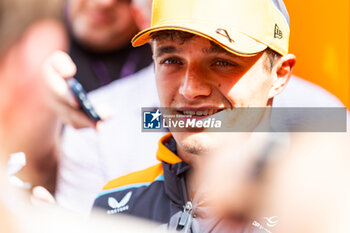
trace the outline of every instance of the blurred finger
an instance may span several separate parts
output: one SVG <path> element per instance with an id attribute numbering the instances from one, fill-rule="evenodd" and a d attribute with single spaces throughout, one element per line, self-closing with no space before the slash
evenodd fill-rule
<path id="1" fill-rule="evenodd" d="M 34 204 L 40 202 L 42 202 L 50 204 L 55 204 L 56 202 L 54 198 L 48 190 L 43 187 L 39 186 L 35 187 L 34 187 L 32 191 L 32 195 L 31 199 Z"/>
<path id="2" fill-rule="evenodd" d="M 61 106 L 62 110 L 61 111 L 67 113 L 62 114 L 61 120 L 62 119 L 64 123 L 68 124 L 77 129 L 92 127 L 92 128 L 96 128 L 96 122 L 95 122 L 92 120 L 80 109 L 72 108 L 74 107 Z"/>
<path id="3" fill-rule="evenodd" d="M 52 66 L 48 64 L 46 64 L 43 71 L 45 76 L 45 80 L 48 85 L 50 95 L 53 95 L 53 98 L 72 106 L 77 108 L 78 104 L 73 94 L 70 90 L 67 84 L 61 75 L 54 70 Z M 56 103 L 52 103 L 53 105 Z"/>
<path id="4" fill-rule="evenodd" d="M 76 70 L 77 70 L 76 66 L 68 54 L 62 51 L 57 51 L 53 53 L 48 60 L 48 62 L 51 66 L 59 75 L 65 79 L 68 78 L 72 77 L 76 74 Z"/>

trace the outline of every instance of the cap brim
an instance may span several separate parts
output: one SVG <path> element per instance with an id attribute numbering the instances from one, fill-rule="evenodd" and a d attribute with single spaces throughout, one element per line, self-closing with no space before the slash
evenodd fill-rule
<path id="1" fill-rule="evenodd" d="M 207 26 L 204 28 L 198 28 L 199 24 L 183 26 L 175 25 L 168 25 L 153 27 L 142 31 L 135 35 L 131 42 L 134 47 L 140 46 L 150 41 L 152 33 L 160 31 L 169 30 L 176 30 L 191 33 L 196 35 L 201 36 L 218 44 L 228 51 L 236 55 L 241 56 L 247 56 L 245 57 L 253 56 L 267 48 L 266 44 L 259 42 L 243 33 L 231 31 L 226 36 L 221 33 L 217 33 L 218 29 L 213 27 Z"/>

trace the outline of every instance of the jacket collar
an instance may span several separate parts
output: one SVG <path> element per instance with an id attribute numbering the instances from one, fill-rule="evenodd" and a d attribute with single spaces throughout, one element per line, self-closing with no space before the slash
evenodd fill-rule
<path id="1" fill-rule="evenodd" d="M 190 169 L 190 165 L 182 161 L 180 157 L 175 154 L 177 153 L 176 146 L 176 142 L 170 133 L 160 138 L 159 145 L 157 153 L 157 159 L 161 161 L 163 166 L 164 176 L 164 181 L 165 191 L 168 197 L 174 202 L 178 205 L 183 206 L 187 200 L 186 193 L 183 187 L 181 179 L 184 179 L 185 173 Z"/>
<path id="2" fill-rule="evenodd" d="M 172 133 L 168 133 L 161 138 L 158 144 L 157 159 L 162 162 L 165 162 L 169 164 L 174 164 L 178 163 L 182 161 L 176 154 L 176 143 L 171 134 Z M 173 143 L 174 141 L 175 143 L 175 144 Z"/>

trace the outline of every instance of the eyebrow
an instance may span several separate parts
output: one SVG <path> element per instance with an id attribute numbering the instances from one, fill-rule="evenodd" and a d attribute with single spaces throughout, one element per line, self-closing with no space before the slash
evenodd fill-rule
<path id="1" fill-rule="evenodd" d="M 184 50 L 174 47 L 176 46 L 162 46 L 156 49 L 155 57 L 159 57 L 165 54 L 170 53 L 180 53 Z"/>
<path id="2" fill-rule="evenodd" d="M 213 47 L 213 45 L 209 48 L 203 48 L 202 51 L 203 53 L 208 55 L 211 54 L 224 54 L 231 57 L 236 58 L 237 56 L 229 52 L 223 48 L 219 46 L 215 45 Z"/>
<path id="3" fill-rule="evenodd" d="M 202 51 L 203 53 L 208 55 L 213 54 L 224 54 L 233 58 L 237 58 L 239 57 L 229 52 L 223 48 L 217 45 L 213 45 L 212 43 L 211 47 L 207 48 L 203 48 Z M 155 57 L 159 57 L 165 54 L 172 53 L 182 53 L 183 51 L 184 50 L 171 45 L 167 45 L 169 46 L 161 46 L 155 50 Z"/>

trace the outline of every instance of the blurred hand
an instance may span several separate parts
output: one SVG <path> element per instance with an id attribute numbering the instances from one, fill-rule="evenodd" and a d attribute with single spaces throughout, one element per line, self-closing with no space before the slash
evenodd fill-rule
<path id="1" fill-rule="evenodd" d="M 271 108 L 267 107 L 239 107 L 231 109 L 226 109 L 215 114 L 210 117 L 220 121 L 221 121 L 221 129 L 223 129 L 227 132 L 258 132 L 269 132 L 269 123 Z M 207 129 L 204 131 L 213 131 L 213 129 Z"/>
<path id="2" fill-rule="evenodd" d="M 80 128 L 93 127 L 97 130 L 98 124 L 91 120 L 79 107 L 78 103 L 75 98 L 73 94 L 70 90 L 65 80 L 74 76 L 76 73 L 77 68 L 69 56 L 69 55 L 64 52 L 60 51 L 55 51 L 45 62 L 43 68 L 43 73 L 47 86 L 47 101 L 50 107 L 65 124 L 68 124 L 78 129 Z"/>
<path id="3" fill-rule="evenodd" d="M 199 176 L 202 182 L 201 186 L 205 187 L 206 197 L 212 207 L 214 212 L 219 216 L 250 217 L 255 206 L 256 193 L 259 193 L 260 188 L 259 177 L 255 177 L 255 172 L 257 163 L 261 157 L 261 153 L 265 148 L 269 134 L 265 133 L 232 133 L 223 135 L 227 137 L 225 141 L 230 142 L 206 156 L 202 161 L 202 166 L 198 169 L 200 174 Z"/>
<path id="4" fill-rule="evenodd" d="M 48 190 L 43 187 L 39 186 L 37 186 L 33 188 L 31 197 L 31 201 L 34 205 L 49 204 L 56 204 L 56 202 L 54 198 Z"/>

